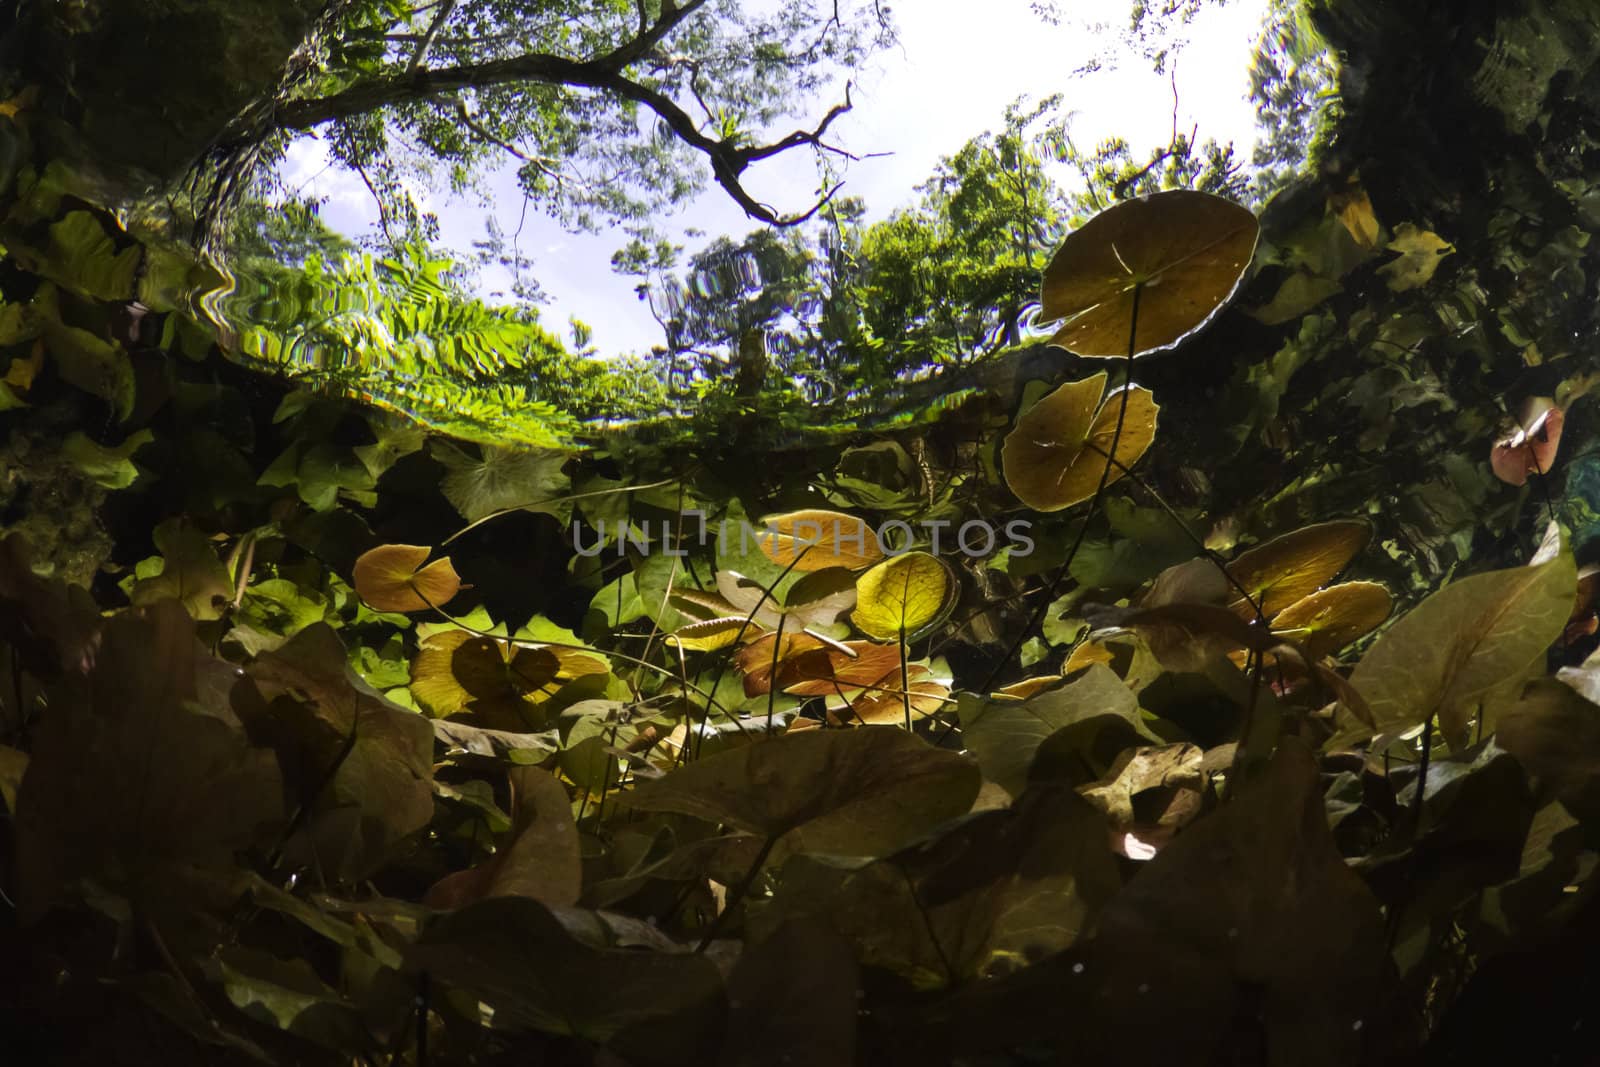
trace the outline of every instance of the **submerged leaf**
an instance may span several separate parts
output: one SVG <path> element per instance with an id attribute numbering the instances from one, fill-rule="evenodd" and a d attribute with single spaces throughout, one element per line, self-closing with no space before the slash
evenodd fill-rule
<path id="1" fill-rule="evenodd" d="M 1121 750 L 1142 740 L 1157 740 L 1142 724 L 1136 695 L 1104 664 L 1094 663 L 1081 676 L 1060 688 L 1020 701 L 962 702 L 960 710 L 963 742 L 976 756 L 986 778 L 1018 797 L 1029 781 L 1029 771 L 1041 746 L 1055 738 L 1054 776 L 1067 776 L 1069 762 L 1079 769 L 1075 784 L 1095 781 Z"/>
<path id="2" fill-rule="evenodd" d="M 1388 617 L 1394 605 L 1386 588 L 1376 583 L 1355 580 L 1328 587 L 1291 604 L 1272 618 L 1272 633 L 1298 641 L 1312 657 L 1334 653 L 1381 625 Z"/>
<path id="3" fill-rule="evenodd" d="M 1437 715 L 1439 729 L 1454 750 L 1466 745 L 1475 700 L 1496 687 L 1518 679 L 1561 634 L 1573 602 L 1577 572 L 1570 552 L 1564 549 L 1538 564 L 1484 573 L 1456 581 L 1438 590 L 1390 626 L 1367 651 L 1349 679 L 1368 703 L 1377 725 L 1371 730 L 1353 727 L 1328 742 L 1331 746 L 1363 739 L 1371 733 L 1409 729 Z"/>
<path id="4" fill-rule="evenodd" d="M 850 855 L 885 855 L 939 824 L 969 810 L 979 788 L 978 766 L 956 753 L 939 750 L 899 728 L 869 726 L 849 731 L 808 731 L 760 740 L 695 761 L 659 779 L 641 784 L 627 798 L 635 809 L 678 812 L 773 838 L 791 834 L 802 850 Z"/>

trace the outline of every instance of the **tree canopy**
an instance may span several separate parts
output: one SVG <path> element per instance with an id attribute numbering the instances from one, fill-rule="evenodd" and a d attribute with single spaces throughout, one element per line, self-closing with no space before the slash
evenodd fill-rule
<path id="1" fill-rule="evenodd" d="M 469 187 L 485 166 L 514 160 L 520 190 L 536 205 L 571 225 L 590 228 L 614 220 L 639 220 L 702 189 L 706 173 L 753 218 L 782 225 L 809 217 L 816 205 L 774 206 L 763 203 L 743 185 L 747 168 L 795 148 L 836 151 L 825 139 L 832 122 L 851 107 L 849 90 L 836 79 L 894 36 L 885 7 L 824 0 L 789 0 L 773 5 L 724 0 L 442 0 L 417 5 L 392 0 L 359 0 L 334 6 L 304 65 L 266 113 L 238 131 L 241 138 L 275 137 L 279 146 L 293 135 L 316 130 L 335 160 L 359 173 L 377 197 L 386 227 L 415 227 L 419 220 L 400 179 L 409 166 L 441 171 L 458 192 Z M 773 124 L 815 104 L 828 91 L 836 96 L 810 125 L 774 136 Z"/>

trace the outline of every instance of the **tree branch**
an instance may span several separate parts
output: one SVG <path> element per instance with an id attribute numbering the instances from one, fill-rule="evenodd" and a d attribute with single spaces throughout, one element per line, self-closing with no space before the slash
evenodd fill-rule
<path id="1" fill-rule="evenodd" d="M 444 0 L 431 23 L 420 41 L 406 69 L 407 74 L 413 74 L 421 65 L 436 39 L 444 24 L 455 9 L 456 0 Z"/>
<path id="2" fill-rule="evenodd" d="M 716 181 L 751 217 L 779 226 L 793 226 L 810 218 L 832 199 L 840 185 L 833 185 L 805 214 L 784 216 L 754 198 L 739 181 L 750 164 L 807 144 L 822 150 L 840 151 L 821 142 L 829 126 L 852 106 L 848 84 L 844 101 L 832 107 L 813 130 L 797 130 L 770 144 L 739 146 L 734 140 L 709 137 L 673 98 L 661 91 L 627 76 L 623 70 L 642 58 L 707 0 L 691 0 L 679 7 L 671 0 L 663 0 L 659 18 L 629 41 L 601 57 L 582 61 L 550 54 L 534 53 L 506 59 L 439 69 L 410 68 L 403 74 L 363 82 L 330 97 L 287 102 L 277 109 L 273 126 L 283 130 L 305 130 L 329 121 L 362 115 L 387 106 L 438 98 L 465 90 L 517 83 L 538 83 L 601 90 L 648 107 L 678 138 L 707 157 Z"/>

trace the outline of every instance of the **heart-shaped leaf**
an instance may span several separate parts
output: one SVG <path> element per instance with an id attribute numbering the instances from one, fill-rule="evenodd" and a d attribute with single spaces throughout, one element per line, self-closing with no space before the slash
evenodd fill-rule
<path id="1" fill-rule="evenodd" d="M 630 805 L 641 810 L 677 812 L 772 838 L 794 833 L 796 845 L 811 852 L 880 856 L 900 848 L 945 821 L 969 811 L 981 781 L 976 764 L 961 755 L 936 748 L 907 731 L 886 726 L 869 726 L 856 730 L 813 730 L 763 739 L 709 756 L 635 788 L 628 796 Z"/>
<path id="2" fill-rule="evenodd" d="M 891 557 L 866 572 L 857 581 L 857 605 L 852 617 L 854 624 L 868 636 L 881 641 L 911 640 L 921 631 L 938 621 L 950 605 L 954 583 L 945 564 L 926 552 L 914 551 Z"/>
<path id="3" fill-rule="evenodd" d="M 1373 733 L 1407 729 L 1437 716 L 1439 729 L 1454 750 L 1467 744 L 1475 699 L 1495 687 L 1517 679 L 1535 663 L 1562 632 L 1574 598 L 1577 572 L 1570 551 L 1562 550 L 1540 563 L 1476 575 L 1456 581 L 1438 590 L 1390 626 L 1367 651 L 1349 679 L 1365 698 L 1375 720 L 1375 728 L 1349 727 L 1329 742 L 1330 747 L 1361 740 Z"/>
<path id="4" fill-rule="evenodd" d="M 1137 290 L 1137 336 L 1132 337 L 1132 354 L 1141 355 L 1172 346 L 1203 325 L 1234 292 L 1253 255 L 1260 227 L 1251 211 L 1221 197 L 1188 190 L 1173 190 L 1121 202 L 1102 212 L 1068 236 L 1043 273 L 1040 321 L 1067 320 L 1050 342 L 1085 357 L 1121 357 L 1129 354 Z"/>

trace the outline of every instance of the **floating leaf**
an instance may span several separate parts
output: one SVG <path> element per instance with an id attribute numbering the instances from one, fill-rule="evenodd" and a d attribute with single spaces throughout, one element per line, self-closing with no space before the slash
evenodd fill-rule
<path id="1" fill-rule="evenodd" d="M 892 669 L 859 690 L 837 693 L 827 702 L 829 706 L 828 719 L 832 725 L 904 725 L 905 707 L 909 704 L 913 718 L 923 718 L 935 714 L 944 707 L 950 692 L 949 687 L 935 678 L 929 668 L 920 664 L 907 665 L 904 682 L 897 662 Z"/>
<path id="2" fill-rule="evenodd" d="M 1389 250 L 1401 253 L 1399 257 L 1379 269 L 1378 273 L 1384 276 L 1390 289 L 1396 292 L 1407 291 L 1424 285 L 1431 280 L 1444 256 L 1455 253 L 1454 247 L 1433 232 L 1421 229 L 1410 223 L 1400 223 L 1395 232 L 1395 239 L 1386 246 Z"/>
<path id="3" fill-rule="evenodd" d="M 831 676 L 833 668 L 828 644 L 813 635 L 785 630 L 782 634 L 766 633 L 743 647 L 734 655 L 734 662 L 744 677 L 745 696 L 752 697 L 768 693 L 774 688 L 782 689 L 814 679 L 825 679 Z"/>
<path id="4" fill-rule="evenodd" d="M 813 659 L 807 665 L 820 665 L 822 669 L 812 676 L 784 687 L 784 691 L 793 695 L 808 696 L 825 696 L 834 694 L 843 689 L 859 688 L 875 684 L 892 670 L 898 674 L 901 653 L 897 644 L 880 644 L 862 641 L 844 642 L 840 647 L 827 647 L 822 650 L 827 660 L 820 662 Z"/>
<path id="5" fill-rule="evenodd" d="M 857 605 L 851 620 L 867 636 L 884 641 L 910 640 L 941 617 L 951 600 L 953 582 L 946 566 L 936 557 L 924 552 L 914 551 L 891 557 L 869 570 L 858 579 L 856 590 Z"/>
<path id="6" fill-rule="evenodd" d="M 754 531 L 762 552 L 775 563 L 785 567 L 794 562 L 794 570 L 808 572 L 833 567 L 842 567 L 852 570 L 868 567 L 885 557 L 876 532 L 864 520 L 839 512 L 811 509 L 770 516 L 762 521 L 764 529 Z"/>
<path id="7" fill-rule="evenodd" d="M 469 709 L 497 720 L 492 725 L 525 726 L 524 714 L 537 713 L 540 706 L 576 677 L 608 673 L 610 667 L 604 657 L 584 650 L 514 642 L 503 638 L 482 636 L 454 628 L 424 637 L 412 665 L 411 693 L 437 717 L 446 717 Z"/>
<path id="8" fill-rule="evenodd" d="M 1294 639 L 1304 646 L 1310 655 L 1321 656 L 1334 653 L 1381 625 L 1392 611 L 1392 599 L 1386 588 L 1376 583 L 1355 580 L 1323 589 L 1295 602 L 1273 617 L 1271 627 L 1273 633 Z"/>
<path id="9" fill-rule="evenodd" d="M 1440 731 L 1455 751 L 1465 746 L 1475 701 L 1491 689 L 1521 677 L 1560 635 L 1573 603 L 1577 572 L 1570 552 L 1563 550 L 1541 563 L 1480 574 L 1453 582 L 1428 597 L 1391 625 L 1364 654 L 1349 680 L 1364 697 L 1375 719 L 1375 728 L 1343 731 L 1329 745 L 1348 743 L 1379 732 L 1409 729 L 1437 716 Z"/>
<path id="10" fill-rule="evenodd" d="M 1203 325 L 1234 292 L 1252 258 L 1260 228 L 1252 212 L 1219 196 L 1186 190 L 1172 190 L 1121 202 L 1097 215 L 1067 238 L 1044 271 L 1040 321 L 1067 320 L 1050 341 L 1081 356 L 1120 357 L 1128 355 L 1136 289 L 1138 293 L 1138 336 L 1132 340 L 1134 356 L 1172 346 Z"/>
<path id="11" fill-rule="evenodd" d="M 1241 553 L 1227 568 L 1234 580 L 1249 593 L 1269 621 L 1290 605 L 1314 592 L 1336 576 L 1366 545 L 1371 536 L 1371 526 L 1360 520 L 1335 520 L 1298 529 Z M 1235 607 L 1245 617 L 1254 617 L 1254 611 L 1241 599 Z"/>
<path id="12" fill-rule="evenodd" d="M 1128 393 L 1125 415 L 1120 390 L 1111 393 L 1095 410 L 1107 378 L 1103 372 L 1085 380 L 1064 385 L 1024 412 L 1004 442 L 1001 462 L 1007 484 L 1022 502 L 1039 511 L 1057 511 L 1092 497 L 1103 476 L 1109 486 L 1123 475 L 1117 465 L 1105 473 L 1113 437 L 1117 438 L 1116 459 L 1122 468 L 1132 468 L 1154 439 L 1159 408 L 1148 390 L 1134 385 Z M 1121 434 L 1117 434 L 1118 415 L 1123 415 Z"/>
<path id="13" fill-rule="evenodd" d="M 368 605 L 377 611 L 410 612 L 443 607 L 461 590 L 461 581 L 448 556 L 423 565 L 433 550 L 426 546 L 392 544 L 379 546 L 366 552 L 356 560 L 351 580 L 357 592 Z"/>
<path id="14" fill-rule="evenodd" d="M 793 834 L 797 845 L 804 850 L 845 855 L 886 855 L 941 823 L 969 811 L 981 781 L 976 764 L 956 753 L 940 750 L 900 728 L 870 726 L 848 731 L 807 731 L 758 740 L 696 761 L 654 781 L 644 782 L 629 794 L 629 804 L 640 810 L 677 812 L 772 838 Z"/>
<path id="15" fill-rule="evenodd" d="M 710 651 L 729 647 L 738 642 L 742 637 L 747 638 L 762 633 L 763 629 L 743 617 L 727 617 L 694 622 L 680 628 L 666 638 L 668 644 L 689 651 Z"/>

